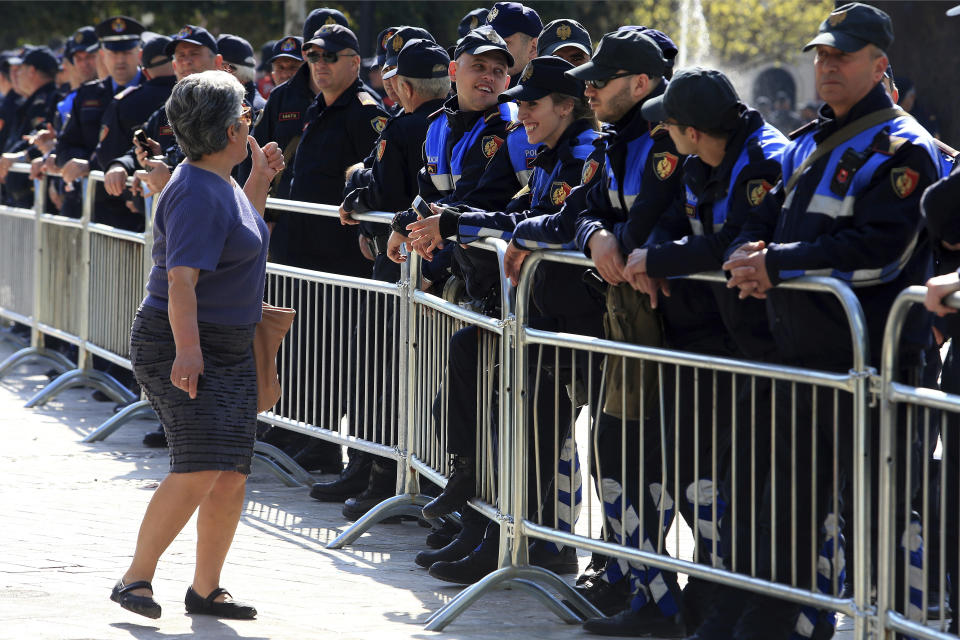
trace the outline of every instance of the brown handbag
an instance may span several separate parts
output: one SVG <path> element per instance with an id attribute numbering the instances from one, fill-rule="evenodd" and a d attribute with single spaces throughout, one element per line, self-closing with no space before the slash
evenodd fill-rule
<path id="1" fill-rule="evenodd" d="M 262 302 L 262 320 L 256 325 L 253 343 L 254 356 L 257 378 L 257 413 L 273 408 L 281 396 L 281 389 L 276 366 L 276 356 L 284 337 L 289 330 L 295 318 L 296 312 L 293 308 L 278 307 Z"/>

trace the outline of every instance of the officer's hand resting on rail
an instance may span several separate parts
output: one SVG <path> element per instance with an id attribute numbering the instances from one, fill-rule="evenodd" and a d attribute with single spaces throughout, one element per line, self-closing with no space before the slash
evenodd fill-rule
<path id="1" fill-rule="evenodd" d="M 722 266 L 723 270 L 730 272 L 731 276 L 727 283 L 727 288 L 740 287 L 739 297 L 741 300 L 751 296 L 761 299 L 766 298 L 766 293 L 772 286 L 766 267 L 765 260 L 767 248 L 763 240 L 744 244 L 737 248 Z"/>
<path id="2" fill-rule="evenodd" d="M 344 207 L 342 203 L 338 211 L 341 225 L 356 225 L 360 223 L 352 218 L 352 212 L 348 212 Z"/>
<path id="3" fill-rule="evenodd" d="M 591 235 L 588 244 L 594 263 L 602 278 L 612 285 L 619 285 L 625 281 L 623 276 L 624 262 L 619 243 L 614 235 L 607 230 L 603 229 Z"/>
<path id="4" fill-rule="evenodd" d="M 431 261 L 435 250 L 444 247 L 443 238 L 440 233 L 439 229 L 440 221 L 440 215 L 435 215 L 418 220 L 410 224 L 405 227 L 410 231 L 409 240 L 413 249 L 426 260 Z"/>
<path id="5" fill-rule="evenodd" d="M 512 242 L 508 244 L 504 257 L 504 264 L 505 274 L 514 286 L 518 286 L 523 262 L 531 252 L 521 248 Z"/>
<path id="6" fill-rule="evenodd" d="M 670 297 L 670 289 L 668 280 L 664 278 L 654 278 L 649 276 L 646 271 L 646 265 L 647 249 L 640 248 L 633 251 L 628 257 L 627 263 L 623 271 L 624 277 L 633 288 L 649 296 L 651 308 L 657 308 L 658 300 L 658 292 L 662 291 L 665 296 Z"/>
<path id="7" fill-rule="evenodd" d="M 392 230 L 388 240 L 387 255 L 390 260 L 396 263 L 401 263 L 406 261 L 406 256 L 400 253 L 400 247 L 407 241 L 407 237 Z"/>
<path id="8" fill-rule="evenodd" d="M 73 189 L 73 181 L 88 175 L 90 170 L 88 161 L 76 158 L 74 158 L 65 163 L 61 171 L 61 176 L 65 184 L 65 190 L 70 191 Z"/>
<path id="9" fill-rule="evenodd" d="M 121 196 L 126 186 L 127 174 L 125 168 L 119 165 L 116 165 L 107 170 L 104 176 L 104 188 L 107 193 L 112 196 Z"/>
<path id="10" fill-rule="evenodd" d="M 944 304 L 944 298 L 954 292 L 960 291 L 960 274 L 956 272 L 946 274 L 937 276 L 929 279 L 926 283 L 927 290 L 924 301 L 925 308 L 943 318 L 946 314 L 956 313 L 957 309 L 949 307 Z"/>

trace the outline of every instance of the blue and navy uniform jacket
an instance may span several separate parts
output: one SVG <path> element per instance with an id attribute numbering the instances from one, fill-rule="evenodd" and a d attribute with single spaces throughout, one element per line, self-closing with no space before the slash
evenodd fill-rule
<path id="1" fill-rule="evenodd" d="M 62 166 L 68 161 L 75 158 L 91 161 L 91 167 L 99 166 L 92 155 L 100 141 L 101 127 L 104 113 L 113 100 L 114 96 L 128 87 L 138 85 L 143 81 L 143 74 L 139 71 L 127 87 L 119 85 L 110 77 L 85 83 L 78 88 L 70 114 L 58 139 L 56 150 L 58 166 Z"/>
<path id="2" fill-rule="evenodd" d="M 406 209 L 418 194 L 418 172 L 422 165 L 422 151 L 428 125 L 428 116 L 442 106 L 443 99 L 433 99 L 425 102 L 412 112 L 406 113 L 401 109 L 389 121 L 377 140 L 371 153 L 364 161 L 364 167 L 353 172 L 347 183 L 343 206 L 345 210 L 354 213 L 364 213 L 372 211 L 397 212 Z M 386 257 L 386 241 L 390 233 L 389 224 L 361 222 L 359 226 L 360 233 L 369 238 L 373 238 L 375 251 L 374 278 L 395 283 L 400 277 L 400 267 Z"/>
<path id="3" fill-rule="evenodd" d="M 728 247 L 737 238 L 744 223 L 781 177 L 781 159 L 788 140 L 756 111 L 744 109 L 726 144 L 724 158 L 718 167 L 711 167 L 696 156 L 689 156 L 683 166 L 684 193 L 658 221 L 647 242 L 646 272 L 652 277 L 666 278 L 720 270 Z M 775 344 L 769 330 L 764 302 L 753 297 L 740 301 L 736 291 L 721 284 L 676 280 L 671 282 L 671 297 L 662 296 L 659 305 L 664 315 L 666 336 L 672 347 L 720 355 L 765 360 L 774 358 Z M 721 326 L 726 326 L 726 334 L 717 330 Z"/>
<path id="4" fill-rule="evenodd" d="M 14 122 L 15 126 L 11 127 L 4 152 L 24 152 L 29 160 L 41 157 L 41 151 L 21 138 L 54 123 L 56 112 L 56 106 L 62 96 L 53 82 L 49 82 L 40 87 L 24 100 L 18 104 Z M 29 207 L 33 202 L 33 182 L 26 174 L 12 173 L 7 176 L 4 189 L 6 204 Z"/>
<path id="5" fill-rule="evenodd" d="M 956 165 L 948 176 L 942 178 L 926 190 L 922 197 L 921 204 L 927 227 L 933 256 L 935 273 L 939 275 L 960 271 L 960 252 L 944 246 L 944 242 L 954 246 L 960 244 L 960 165 Z M 950 314 L 942 318 L 938 318 L 933 321 L 943 334 L 951 338 L 960 338 L 960 314 Z"/>
<path id="6" fill-rule="evenodd" d="M 24 98 L 12 89 L 0 100 L 0 150 L 5 150 L 7 141 L 10 137 L 10 132 L 17 128 L 17 111 Z"/>
<path id="7" fill-rule="evenodd" d="M 443 108 L 431 115 L 424 147 L 423 165 L 418 175 L 419 195 L 425 202 L 449 205 L 465 205 L 484 211 L 501 211 L 517 192 L 525 187 L 534 169 L 537 148 L 527 141 L 525 132 L 516 120 L 516 104 L 506 103 L 482 112 L 461 112 L 455 95 L 445 102 Z M 476 299 L 484 299 L 499 293 L 499 268 L 494 254 L 484 249 L 466 248 L 454 245 L 452 250 L 456 269 L 466 282 L 468 295 Z M 393 230 L 406 236 L 406 226 L 418 218 L 414 210 L 397 213 L 392 224 Z M 432 266 L 439 261 L 435 257 Z M 434 280 L 439 275 L 432 273 Z"/>
<path id="8" fill-rule="evenodd" d="M 389 119 L 376 98 L 365 90 L 358 78 L 330 105 L 326 104 L 322 93 L 318 94 L 305 113 L 301 138 L 292 163 L 290 199 L 333 205 L 341 205 L 347 168 L 362 161 L 369 153 Z M 357 276 L 369 276 L 371 266 L 359 251 L 356 229 L 342 226 L 336 218 L 286 213 L 279 217 L 274 233 L 282 235 L 283 241 L 271 247 L 273 259 L 278 262 L 311 269 Z"/>
<path id="9" fill-rule="evenodd" d="M 666 82 L 662 80 L 646 99 L 637 104 L 615 126 L 606 128 L 606 147 L 605 180 L 594 184 L 586 193 L 586 209 L 576 222 L 576 245 L 589 256 L 588 244 L 591 236 L 601 229 L 606 229 L 615 235 L 625 255 L 644 245 L 660 215 L 670 207 L 682 191 L 682 163 L 684 159 L 677 151 L 665 128 L 651 125 L 642 117 L 640 110 L 643 102 L 664 92 Z"/>
<path id="10" fill-rule="evenodd" d="M 765 267 L 773 284 L 805 275 L 832 276 L 850 284 L 862 305 L 868 327 L 871 363 L 879 363 L 885 319 L 895 297 L 905 286 L 924 283 L 931 272 L 931 257 L 919 204 L 924 189 L 940 177 L 941 157 L 932 137 L 910 116 L 901 116 L 872 127 L 845 142 L 809 167 L 789 195 L 783 193 L 783 181 L 776 186 L 749 220 L 727 252 L 732 253 L 743 242 L 763 240 L 767 243 Z M 844 313 L 832 296 L 774 289 L 767 294 L 768 313 L 780 356 L 792 364 L 847 371 L 852 361 L 850 335 Z M 877 110 L 893 106 L 882 86 L 877 85 L 842 118 L 835 118 L 828 104 L 821 108 L 818 120 L 799 130 L 784 152 L 782 163 L 784 181 L 821 142 L 844 125 Z M 912 314 L 904 326 L 904 364 L 929 342 L 930 326 L 923 313 Z"/>
<path id="11" fill-rule="evenodd" d="M 469 243 L 488 237 L 495 237 L 510 242 L 517 224 L 523 221 L 557 213 L 580 180 L 584 163 L 594 150 L 594 141 L 598 135 L 589 120 L 579 120 L 569 125 L 553 148 L 541 145 L 534 160 L 534 171 L 526 187 L 500 212 L 461 211 L 459 215 L 445 210 L 441 217 L 441 233 L 461 243 Z M 548 262 L 542 264 L 536 272 L 532 296 L 538 315 L 536 326 L 549 330 L 599 336 L 601 331 L 602 301 L 597 293 L 584 284 L 582 267 Z"/>

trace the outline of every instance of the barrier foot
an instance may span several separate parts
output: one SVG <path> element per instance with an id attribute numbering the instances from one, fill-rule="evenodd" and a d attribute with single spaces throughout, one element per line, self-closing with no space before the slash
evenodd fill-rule
<path id="1" fill-rule="evenodd" d="M 272 474 L 276 477 L 288 487 L 299 487 L 303 486 L 298 480 L 286 471 L 272 459 L 266 456 L 260 454 L 254 453 L 252 459 L 252 466 L 268 472 Z"/>
<path id="2" fill-rule="evenodd" d="M 314 481 L 314 477 L 288 455 L 276 446 L 257 440 L 254 445 L 254 455 L 272 472 L 289 486 L 310 486 Z M 278 471 L 283 473 L 279 475 Z"/>
<path id="3" fill-rule="evenodd" d="M 431 631 L 441 631 L 480 598 L 495 589 L 513 587 L 519 587 L 533 594 L 567 624 L 577 624 L 588 618 L 604 617 L 602 613 L 587 601 L 555 574 L 539 567 L 520 567 L 508 566 L 497 570 L 465 589 L 443 607 L 435 612 L 428 618 L 425 629 Z M 545 587 L 550 587 L 556 590 L 576 609 L 575 613 Z"/>
<path id="4" fill-rule="evenodd" d="M 102 441 L 125 424 L 137 417 L 153 413 L 153 410 L 148 401 L 141 400 L 128 405 L 107 420 L 82 440 L 82 442 L 87 443 Z"/>
<path id="5" fill-rule="evenodd" d="M 28 362 L 34 362 L 44 364 L 52 367 L 62 373 L 74 369 L 76 365 L 62 354 L 58 352 L 32 347 L 27 347 L 17 351 L 6 358 L 0 365 L 0 379 L 15 367 Z"/>
<path id="6" fill-rule="evenodd" d="M 403 494 L 386 499 L 374 507 L 333 540 L 326 545 L 326 549 L 339 549 L 353 542 L 374 525 L 389 517 L 403 515 L 421 517 L 422 507 L 433 498 L 420 494 Z"/>
<path id="7" fill-rule="evenodd" d="M 110 375 L 100 371 L 94 370 L 75 369 L 61 375 L 33 396 L 24 406 L 30 408 L 42 405 L 52 399 L 61 392 L 74 387 L 91 387 L 101 391 L 117 403 L 128 404 L 139 399 Z"/>

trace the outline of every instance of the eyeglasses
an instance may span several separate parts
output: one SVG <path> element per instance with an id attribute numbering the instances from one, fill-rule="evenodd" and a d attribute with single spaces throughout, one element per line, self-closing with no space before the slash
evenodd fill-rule
<path id="1" fill-rule="evenodd" d="M 341 56 L 347 56 L 351 57 L 359 54 L 352 53 L 344 54 L 340 52 L 336 52 L 324 51 L 321 53 L 311 51 L 306 53 L 306 58 L 308 62 L 315 63 L 322 61 L 328 64 L 336 64 Z"/>
<path id="2" fill-rule="evenodd" d="M 233 64 L 229 63 L 224 63 L 223 65 L 224 69 L 222 70 L 232 73 L 236 73 L 237 71 L 237 66 Z"/>
<path id="3" fill-rule="evenodd" d="M 618 73 L 604 79 L 590 80 L 585 80 L 586 85 L 599 90 L 604 88 L 613 80 L 619 78 L 631 76 L 636 74 L 632 72 L 624 72 L 622 73 Z"/>
<path id="4" fill-rule="evenodd" d="M 252 108 L 245 104 L 238 119 L 239 123 L 245 124 L 249 127 L 252 126 Z"/>

